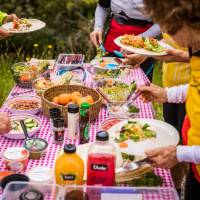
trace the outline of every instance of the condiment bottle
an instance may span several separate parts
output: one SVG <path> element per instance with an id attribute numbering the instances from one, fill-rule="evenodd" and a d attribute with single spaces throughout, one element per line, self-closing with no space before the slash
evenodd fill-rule
<path id="1" fill-rule="evenodd" d="M 116 160 L 115 149 L 113 145 L 108 142 L 109 138 L 108 133 L 103 131 L 101 131 L 97 133 L 96 138 L 96 142 L 90 146 L 88 153 L 87 170 L 87 184 L 90 185 L 98 185 L 109 186 L 113 186 L 115 182 L 115 164 Z"/>
<path id="2" fill-rule="evenodd" d="M 83 144 L 88 143 L 90 138 L 89 139 L 89 134 L 90 118 L 90 104 L 88 103 L 82 103 L 80 109 L 80 144 Z"/>
<path id="3" fill-rule="evenodd" d="M 61 118 L 54 118 L 53 121 L 53 143 L 58 144 L 62 144 L 64 140 L 64 118 L 60 117 Z"/>
<path id="4" fill-rule="evenodd" d="M 76 104 L 69 104 L 68 107 L 68 138 L 72 140 L 78 139 L 77 138 L 78 136 L 80 131 L 79 126 L 79 106 Z"/>
<path id="5" fill-rule="evenodd" d="M 55 166 L 55 175 L 56 183 L 62 185 L 70 185 L 74 184 L 81 185 L 83 184 L 84 168 L 84 163 L 82 159 L 76 154 L 76 146 L 71 144 L 68 144 L 64 146 L 64 153 L 63 153 L 56 159 Z"/>
<path id="6" fill-rule="evenodd" d="M 57 108 L 51 108 L 50 110 L 49 108 L 50 122 L 50 128 L 52 135 L 53 133 L 53 120 L 54 118 L 58 118 L 61 117 L 61 110 Z"/>

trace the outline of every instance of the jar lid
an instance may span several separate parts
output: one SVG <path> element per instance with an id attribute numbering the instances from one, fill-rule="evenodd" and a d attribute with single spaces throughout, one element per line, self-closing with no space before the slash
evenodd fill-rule
<path id="1" fill-rule="evenodd" d="M 7 149 L 6 149 L 3 154 L 4 158 L 4 159 L 9 160 L 13 160 L 11 161 L 18 160 L 23 160 L 29 157 L 29 153 L 25 148 L 21 147 L 11 147 Z"/>
<path id="2" fill-rule="evenodd" d="M 20 196 L 20 200 L 43 200 L 44 199 L 43 195 L 40 191 L 34 190 L 28 190 L 30 191 L 23 192 Z"/>
<path id="3" fill-rule="evenodd" d="M 50 110 L 49 108 L 49 113 L 51 118 L 60 117 L 61 115 L 61 110 L 58 108 L 51 108 Z"/>
<path id="4" fill-rule="evenodd" d="M 52 183 L 53 181 L 53 176 L 52 169 L 44 166 L 38 166 L 40 167 L 35 167 L 29 170 L 27 174 L 30 180 L 30 181 L 34 182 L 43 183 L 41 182 L 45 183 L 43 182 L 48 183 Z"/>
<path id="5" fill-rule="evenodd" d="M 81 104 L 81 108 L 84 109 L 89 109 L 90 108 L 90 104 L 86 102 L 85 102 Z"/>
<path id="6" fill-rule="evenodd" d="M 71 154 L 76 152 L 76 146 L 73 144 L 66 144 L 64 147 L 64 152 L 70 154 Z"/>
<path id="7" fill-rule="evenodd" d="M 64 127 L 64 118 L 62 117 L 58 118 L 54 118 L 53 120 L 53 123 L 54 127 L 60 128 L 58 127 Z"/>
<path id="8" fill-rule="evenodd" d="M 105 131 L 101 131 L 97 133 L 96 136 L 96 140 L 99 141 L 108 141 L 109 137 L 108 133 Z"/>
<path id="9" fill-rule="evenodd" d="M 79 106 L 76 104 L 69 104 L 68 107 L 68 112 L 71 113 L 78 113 L 79 111 Z"/>

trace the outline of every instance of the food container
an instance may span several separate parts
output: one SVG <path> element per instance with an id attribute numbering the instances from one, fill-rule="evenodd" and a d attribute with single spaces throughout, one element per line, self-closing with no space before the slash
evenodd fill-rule
<path id="1" fill-rule="evenodd" d="M 30 66 L 28 63 L 21 62 L 14 64 L 11 68 L 11 72 L 15 81 L 18 86 L 27 88 L 31 88 L 32 86 L 32 82 L 40 76 L 40 72 L 38 71 L 37 70 L 35 66 Z"/>
<path id="2" fill-rule="evenodd" d="M 139 110 L 136 106 L 132 105 L 128 106 L 128 103 L 126 102 L 122 104 L 108 104 L 107 106 L 109 115 L 111 116 L 109 117 L 114 117 L 124 119 L 136 118 L 138 116 Z"/>
<path id="3" fill-rule="evenodd" d="M 3 152 L 3 159 L 7 169 L 8 169 L 15 172 L 22 172 L 26 167 L 28 163 L 29 151 L 22 147 L 11 147 L 7 149 Z"/>
<path id="4" fill-rule="evenodd" d="M 43 139 L 39 138 L 31 138 L 33 139 L 29 139 L 25 140 L 24 146 L 30 153 L 30 154 L 29 158 L 32 159 L 36 159 L 36 160 L 41 158 L 44 153 L 46 152 L 48 145 L 47 141 Z"/>
<path id="5" fill-rule="evenodd" d="M 53 174 L 52 169 L 44 166 L 38 166 L 40 167 L 35 167 L 31 169 L 27 172 L 27 176 L 28 176 L 31 182 L 38 183 L 49 184 L 53 183 L 54 178 Z"/>
<path id="6" fill-rule="evenodd" d="M 39 78 L 35 80 L 34 80 L 32 84 L 32 86 L 34 90 L 38 96 L 42 96 L 43 92 L 47 89 L 55 85 L 49 80 L 44 79 L 46 78 Z"/>
<path id="7" fill-rule="evenodd" d="M 23 181 L 24 183 L 29 181 L 29 179 L 26 175 L 22 174 L 12 174 L 8 175 L 2 179 L 1 183 L 1 187 L 4 189 L 6 186 L 7 185 L 11 182 L 15 181 L 16 182 L 21 182 Z M 19 190 L 23 188 L 23 185 L 21 188 L 20 185 L 17 187 L 12 189 L 12 191 Z"/>
<path id="8" fill-rule="evenodd" d="M 35 115 L 39 113 L 41 109 L 41 99 L 39 97 L 31 96 L 27 96 L 23 95 L 25 96 L 12 97 L 14 98 L 9 99 L 6 103 L 8 110 L 13 114 L 22 114 L 22 113 Z"/>
<path id="9" fill-rule="evenodd" d="M 41 122 L 40 118 L 37 117 L 33 115 L 25 114 L 14 114 L 16 115 L 11 115 L 9 116 L 11 123 L 12 131 L 11 129 L 9 133 L 2 135 L 5 137 L 11 139 L 17 139 L 15 140 L 21 139 L 25 139 L 25 137 L 22 128 L 20 124 L 20 120 L 24 120 L 24 122 L 26 126 L 28 131 L 29 137 L 31 137 L 39 131 L 41 126 Z"/>
<path id="10" fill-rule="evenodd" d="M 102 99 L 99 93 L 95 90 L 91 88 L 83 86 L 75 85 L 64 85 L 60 86 L 57 86 L 50 88 L 43 93 L 42 100 L 42 108 L 45 115 L 49 117 L 49 110 L 52 108 L 58 108 L 60 109 L 62 114 L 61 115 L 65 118 L 63 119 L 67 119 L 67 106 L 63 105 L 59 105 L 53 102 L 54 98 L 60 95 L 61 94 L 67 94 L 71 93 L 76 92 L 80 93 L 83 97 L 87 96 L 91 96 L 93 99 L 94 103 L 91 104 L 90 110 L 91 116 L 91 120 L 94 120 L 99 114 L 102 104 Z"/>
<path id="11" fill-rule="evenodd" d="M 58 57 L 57 61 L 56 59 L 56 65 L 57 69 L 64 68 L 68 68 L 66 69 L 70 70 L 74 69 L 78 67 L 82 67 L 83 65 L 84 60 L 85 56 L 81 54 L 60 54 Z"/>

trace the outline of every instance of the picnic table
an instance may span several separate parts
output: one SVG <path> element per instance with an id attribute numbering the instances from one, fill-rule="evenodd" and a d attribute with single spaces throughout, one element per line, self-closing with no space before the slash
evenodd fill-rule
<path id="1" fill-rule="evenodd" d="M 63 145 L 57 145 L 52 143 L 52 137 L 50 131 L 50 126 L 49 119 L 41 112 L 38 116 L 41 120 L 42 124 L 41 128 L 35 136 L 40 137 L 48 141 L 48 149 L 45 155 L 41 159 L 37 160 L 29 160 L 26 170 L 30 169 L 37 166 L 44 166 L 48 167 L 53 168 L 54 162 L 55 157 L 57 152 L 63 148 Z M 102 106 L 102 108 L 97 119 L 91 123 L 90 132 L 90 142 L 94 142 L 96 133 L 100 130 L 100 123 L 109 117 L 106 108 Z M 138 68 L 133 70 L 125 77 L 125 81 L 130 82 L 134 80 L 136 81 L 137 86 L 144 85 L 148 80 L 146 76 L 140 68 Z M 154 118 L 154 112 L 153 107 L 151 103 L 144 104 L 139 98 L 136 101 L 136 105 L 139 107 L 140 111 L 138 118 Z M 174 188 L 174 185 L 170 171 L 171 170 L 167 170 L 156 168 L 155 173 L 163 178 L 163 183 L 162 187 Z M 8 139 L 2 136 L 1 135 L 0 140 L 1 149 L 0 152 L 2 154 L 4 150 L 10 147 L 21 146 L 23 145 L 23 140 L 16 140 Z M 8 97 L 8 99 L 11 98 L 13 93 L 25 91 L 29 89 L 23 89 L 15 85 Z M 92 76 L 88 73 L 85 83 L 86 86 L 90 86 L 92 82 Z M 65 133 L 65 140 L 63 144 L 69 143 L 73 143 L 77 145 L 80 144 L 78 140 L 73 141 L 68 139 L 67 138 Z M 0 170 L 2 171 L 6 170 L 3 161 L 2 157 L 0 157 Z M 7 111 L 6 105 L 6 101 L 0 110 L 2 113 Z M 25 95 L 36 95 L 34 91 L 30 92 L 30 93 Z M 85 64 L 85 69 L 90 65 Z"/>

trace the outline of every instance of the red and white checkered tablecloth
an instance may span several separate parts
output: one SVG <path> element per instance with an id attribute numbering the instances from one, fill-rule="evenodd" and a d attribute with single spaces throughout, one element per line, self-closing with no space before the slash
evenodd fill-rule
<path id="1" fill-rule="evenodd" d="M 52 143 L 52 138 L 50 132 L 49 120 L 41 113 L 37 116 L 41 119 L 42 125 L 40 131 L 35 136 L 43 138 L 48 141 L 49 146 L 47 151 L 45 155 L 39 160 L 29 160 L 27 170 L 31 169 L 32 167 L 41 166 L 53 167 L 54 163 L 54 159 L 57 152 L 62 149 L 62 145 L 57 145 Z M 140 68 L 136 68 L 138 69 L 131 70 L 130 74 L 124 77 L 125 81 L 130 82 L 135 80 L 138 86 L 145 84 L 148 80 L 143 72 Z M 92 122 L 90 129 L 90 140 L 93 141 L 95 140 L 95 136 L 99 128 L 100 123 L 104 120 L 109 117 L 106 108 L 102 108 L 96 121 Z M 154 112 L 152 104 L 148 103 L 149 104 L 144 104 L 141 100 L 137 99 L 136 102 L 137 105 L 140 109 L 139 118 L 154 118 Z M 22 146 L 24 140 L 14 140 L 8 139 L 2 136 L 1 135 L 0 140 L 1 149 L 0 147 L 0 154 L 2 154 L 4 150 L 10 147 L 18 146 Z M 175 187 L 169 170 L 155 169 L 156 174 L 160 175 L 164 179 L 163 187 Z M 12 92 L 21 92 L 25 90 L 25 89 L 15 86 L 12 90 L 8 98 L 12 98 Z M 85 83 L 86 86 L 90 86 L 92 79 L 90 74 L 88 74 Z M 5 170 L 5 166 L 1 157 L 0 158 L 0 169 L 1 171 Z M 78 140 L 74 141 L 69 140 L 65 137 L 65 143 L 74 143 L 78 146 Z M 0 111 L 7 111 L 6 102 L 5 102 Z M 33 91 L 28 95 L 36 95 Z M 171 196 L 168 196 L 167 200 L 169 200 Z"/>

